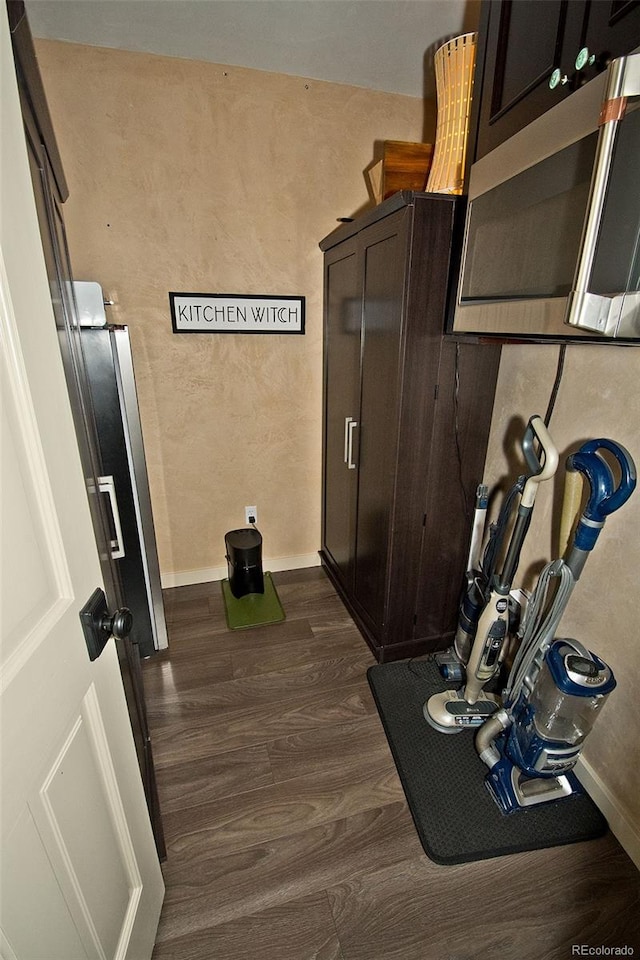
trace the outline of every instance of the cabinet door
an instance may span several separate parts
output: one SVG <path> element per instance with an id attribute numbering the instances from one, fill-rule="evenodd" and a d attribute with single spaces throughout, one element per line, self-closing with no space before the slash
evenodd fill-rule
<path id="1" fill-rule="evenodd" d="M 612 59 L 629 53 L 640 45 L 640 3 L 636 0 L 486 0 L 489 4 L 477 144 L 474 158 L 479 159 L 603 70 Z M 578 70 L 577 56 L 584 47 L 588 51 L 582 69 Z M 559 81 L 552 90 L 548 84 L 555 69 L 559 71 Z"/>
<path id="2" fill-rule="evenodd" d="M 361 418 L 358 453 L 358 506 L 356 544 L 355 597 L 372 623 L 372 627 L 379 636 L 383 631 L 388 588 L 387 571 L 390 549 L 390 521 L 393 509 L 396 474 L 401 355 L 401 339 L 404 310 L 405 282 L 410 211 L 406 207 L 360 234 L 364 290 L 363 299 L 363 332 Z"/>
<path id="3" fill-rule="evenodd" d="M 325 388 L 323 546 L 347 588 L 352 584 L 355 543 L 357 472 L 355 464 L 355 450 L 360 413 L 360 365 L 362 306 L 362 287 L 356 250 L 356 238 L 351 238 L 330 251 L 325 256 Z"/>
<path id="4" fill-rule="evenodd" d="M 484 155 L 555 104 L 561 97 L 569 93 L 568 86 L 561 83 L 553 92 L 549 88 L 549 78 L 560 61 L 567 23 L 568 5 L 567 0 L 505 0 L 501 2 L 491 1 L 489 15 L 484 78 L 481 91 L 480 118 L 476 159 Z M 584 6 L 574 0 L 575 6 Z"/>
<path id="5" fill-rule="evenodd" d="M 634 51 L 640 44 L 640 0 L 600 0 L 600 2 L 592 2 L 589 7 L 587 22 L 582 44 L 595 58 L 593 64 L 587 64 L 584 70 L 584 78 L 589 79 L 598 71 L 603 69 L 610 60 Z"/>

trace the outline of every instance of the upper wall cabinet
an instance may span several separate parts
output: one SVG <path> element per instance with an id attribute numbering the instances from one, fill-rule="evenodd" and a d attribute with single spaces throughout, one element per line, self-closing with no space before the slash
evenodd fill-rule
<path id="1" fill-rule="evenodd" d="M 484 0 L 480 32 L 484 42 L 484 55 L 480 49 L 477 77 L 480 86 L 478 128 L 475 159 L 479 159 L 599 73 L 616 57 L 629 53 L 640 45 L 640 0 Z"/>

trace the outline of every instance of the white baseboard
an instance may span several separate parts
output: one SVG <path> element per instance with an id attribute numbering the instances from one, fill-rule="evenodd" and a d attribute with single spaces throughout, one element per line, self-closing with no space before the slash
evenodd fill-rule
<path id="1" fill-rule="evenodd" d="M 606 818 L 612 832 L 635 865 L 640 871 L 640 835 L 637 824 L 632 821 L 630 811 L 624 808 L 584 757 L 580 758 L 574 770 L 584 788 Z"/>
<path id="2" fill-rule="evenodd" d="M 217 567 L 168 573 L 161 573 L 161 584 L 163 589 L 213 581 L 217 581 L 227 578 L 229 568 L 225 565 Z M 263 558 L 263 570 L 273 572 L 319 566 L 320 560 L 318 552 L 311 554 L 280 558 Z"/>

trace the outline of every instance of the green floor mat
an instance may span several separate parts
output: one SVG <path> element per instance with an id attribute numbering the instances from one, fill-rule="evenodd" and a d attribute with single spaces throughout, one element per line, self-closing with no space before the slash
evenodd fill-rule
<path id="1" fill-rule="evenodd" d="M 252 593 L 239 598 L 234 598 L 228 579 L 222 580 L 222 587 L 227 623 L 230 629 L 240 629 L 283 621 L 286 616 L 269 572 L 264 572 L 264 594 Z"/>

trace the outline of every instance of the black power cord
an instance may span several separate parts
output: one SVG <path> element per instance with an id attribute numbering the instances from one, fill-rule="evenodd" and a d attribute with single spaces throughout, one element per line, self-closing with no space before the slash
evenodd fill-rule
<path id="1" fill-rule="evenodd" d="M 462 466 L 462 454 L 460 445 L 459 426 L 459 391 L 460 387 L 459 350 L 459 344 L 456 343 L 453 400 L 454 414 L 454 435 L 459 475 L 459 487 L 465 516 L 470 522 L 471 513 L 463 481 Z M 555 379 L 549 399 L 546 413 L 544 419 L 544 423 L 548 428 L 554 409 L 563 375 L 566 350 L 566 343 L 561 343 L 559 350 Z M 496 560 L 492 557 L 489 561 L 489 566 Z"/>
<path id="2" fill-rule="evenodd" d="M 557 365 L 556 375 L 544 420 L 545 427 L 548 427 L 552 416 L 563 373 L 566 350 L 567 345 L 563 343 L 560 346 Z"/>
<path id="3" fill-rule="evenodd" d="M 467 496 L 463 479 L 462 454 L 460 443 L 459 416 L 460 367 L 460 344 L 456 341 L 455 348 L 455 358 L 453 400 L 454 416 L 454 435 L 458 470 L 459 486 L 463 509 L 465 517 L 469 524 L 471 521 L 471 511 Z"/>

